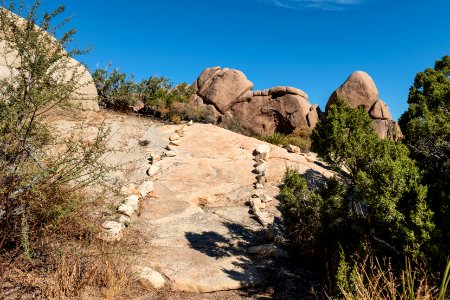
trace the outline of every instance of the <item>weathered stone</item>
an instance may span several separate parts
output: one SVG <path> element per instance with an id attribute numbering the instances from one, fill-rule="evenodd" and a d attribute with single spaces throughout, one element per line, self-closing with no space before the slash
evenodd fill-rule
<path id="1" fill-rule="evenodd" d="M 194 123 L 191 119 L 187 124 L 188 126 L 192 126 Z"/>
<path id="2" fill-rule="evenodd" d="M 297 146 L 295 146 L 290 144 L 286 146 L 286 150 L 289 152 L 293 153 L 300 154 L 301 152 L 300 148 Z"/>
<path id="3" fill-rule="evenodd" d="M 147 175 L 151 177 L 152 176 L 156 175 L 160 170 L 161 172 L 161 165 L 159 164 L 152 164 L 150 168 L 146 171 Z"/>
<path id="4" fill-rule="evenodd" d="M 258 154 L 269 154 L 271 150 L 269 145 L 265 144 L 263 144 L 259 145 L 255 150 L 255 153 Z"/>
<path id="5" fill-rule="evenodd" d="M 117 221 L 120 223 L 121 223 L 125 225 L 129 224 L 131 222 L 131 218 L 128 216 L 121 214 L 119 214 L 118 217 Z"/>
<path id="6" fill-rule="evenodd" d="M 119 241 L 120 241 L 123 236 L 123 233 L 124 225 L 121 223 L 113 221 L 107 221 L 102 224 L 104 231 L 100 233 L 99 238 L 108 242 Z"/>
<path id="7" fill-rule="evenodd" d="M 267 203 L 275 200 L 271 197 L 272 196 L 265 194 L 260 195 L 259 197 L 263 203 Z"/>
<path id="8" fill-rule="evenodd" d="M 336 102 L 337 98 L 340 97 L 345 100 L 348 105 L 353 108 L 363 107 L 368 112 L 372 107 L 378 99 L 378 91 L 372 78 L 366 73 L 361 71 L 357 71 L 352 74 L 330 97 L 326 107 L 327 112 L 330 105 Z"/>
<path id="9" fill-rule="evenodd" d="M 263 184 L 267 182 L 265 181 L 267 181 L 265 175 L 263 174 L 259 174 L 261 175 L 257 175 L 256 178 L 257 182 L 255 183 L 259 184 Z"/>
<path id="10" fill-rule="evenodd" d="M 137 210 L 139 205 L 139 196 L 135 195 L 130 195 L 132 196 L 129 196 L 125 199 L 124 204 L 132 207 L 134 209 L 132 210 Z"/>
<path id="11" fill-rule="evenodd" d="M 173 140 L 175 141 L 170 141 L 169 145 L 172 146 L 179 146 L 180 144 L 179 145 L 179 140 Z"/>
<path id="12" fill-rule="evenodd" d="M 165 278 L 158 272 L 148 267 L 136 267 L 135 270 L 139 281 L 143 286 L 147 288 L 152 287 L 156 289 L 159 289 L 165 286 L 166 282 Z"/>
<path id="13" fill-rule="evenodd" d="M 180 136 L 176 133 L 175 133 L 169 137 L 170 142 L 171 141 L 175 141 L 179 140 Z"/>
<path id="14" fill-rule="evenodd" d="M 254 171 L 258 174 L 264 174 L 266 170 L 267 166 L 267 163 L 262 163 L 255 167 Z"/>
<path id="15" fill-rule="evenodd" d="M 264 189 L 264 185 L 259 183 L 257 183 L 256 185 L 255 183 L 255 188 L 258 189 Z"/>
<path id="16" fill-rule="evenodd" d="M 123 214 L 129 217 L 133 217 L 132 216 L 135 210 L 132 206 L 124 203 L 120 205 L 117 210 L 119 212 L 117 213 Z"/>
<path id="17" fill-rule="evenodd" d="M 152 164 L 153 164 L 161 160 L 162 158 L 160 154 L 153 154 L 149 157 L 151 158 L 149 159 Z"/>
<path id="18" fill-rule="evenodd" d="M 153 192 L 154 188 L 154 184 L 153 181 L 144 181 L 139 187 L 138 189 L 140 194 L 142 197 L 146 197 L 149 193 Z"/>
<path id="19" fill-rule="evenodd" d="M 140 195 L 139 191 L 134 184 L 128 184 L 130 185 L 123 186 L 121 189 L 121 193 L 127 195 Z"/>
<path id="20" fill-rule="evenodd" d="M 199 89 L 198 89 L 197 93 L 203 100 L 207 104 L 212 104 L 222 114 L 229 110 L 234 103 L 238 102 L 243 95 L 252 90 L 253 85 L 245 76 L 241 71 L 230 69 L 220 69 L 214 68 L 213 70 L 209 69 L 204 70 L 197 81 Z M 210 77 L 206 79 L 205 77 Z"/>
<path id="21" fill-rule="evenodd" d="M 392 120 L 392 117 L 390 112 L 386 104 L 381 100 L 377 100 L 370 110 L 369 113 L 370 117 L 374 119 Z"/>
<path id="22" fill-rule="evenodd" d="M 316 125 L 319 120 L 319 111 L 321 110 L 313 109 L 315 110 L 310 110 L 310 111 L 307 115 L 308 126 L 311 128 L 315 128 Z"/>
<path id="23" fill-rule="evenodd" d="M 264 203 L 262 203 L 261 199 L 257 198 L 252 198 L 249 200 L 249 204 L 253 209 L 257 209 L 260 210 L 265 208 L 266 207 Z"/>
<path id="24" fill-rule="evenodd" d="M 264 245 L 252 247 L 248 249 L 248 253 L 253 254 L 264 256 L 275 257 L 280 257 L 285 258 L 289 257 L 288 253 L 280 247 L 273 244 L 268 244 Z"/>
<path id="25" fill-rule="evenodd" d="M 168 150 L 170 151 L 166 151 L 165 154 L 167 157 L 175 157 L 177 155 L 175 151 L 173 150 Z"/>

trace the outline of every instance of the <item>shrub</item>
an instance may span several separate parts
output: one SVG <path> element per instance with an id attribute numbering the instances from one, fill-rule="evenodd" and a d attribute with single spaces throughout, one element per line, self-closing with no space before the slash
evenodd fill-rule
<path id="1" fill-rule="evenodd" d="M 416 75 L 413 86 L 410 88 L 408 100 L 409 108 L 401 117 L 399 121 L 404 137 L 403 141 L 410 151 L 412 157 L 424 172 L 424 183 L 429 186 L 427 201 L 435 212 L 435 220 L 437 229 L 433 238 L 435 250 L 443 263 L 450 252 L 450 144 L 450 56 L 445 56 L 440 60 L 436 61 L 434 68 L 428 68 Z"/>
<path id="2" fill-rule="evenodd" d="M 285 146 L 288 144 L 288 140 L 287 135 L 278 132 L 274 132 L 269 134 L 260 136 L 259 139 L 266 142 L 279 146 L 279 145 L 284 146 Z"/>
<path id="3" fill-rule="evenodd" d="M 80 87 L 79 80 L 82 75 L 70 64 L 71 56 L 83 52 L 76 49 L 68 52 L 63 49 L 71 41 L 74 31 L 65 32 L 57 41 L 43 30 L 47 30 L 53 36 L 62 25 L 51 26 L 51 21 L 65 10 L 61 7 L 45 15 L 39 23 L 40 29 L 34 25 L 38 19 L 39 1 L 28 12 L 25 23 L 18 22 L 16 16 L 4 9 L 0 9 L 0 33 L 10 49 L 16 49 L 16 61 L 20 62 L 20 68 L 9 67 L 11 76 L 0 80 L 0 252 L 21 246 L 25 256 L 31 257 L 32 253 L 30 246 L 41 229 L 54 222 L 74 208 L 77 202 L 74 193 L 104 175 L 107 168 L 99 161 L 105 151 L 105 140 L 107 133 L 104 128 L 99 128 L 97 136 L 92 140 L 81 139 L 75 134 L 64 137 L 56 135 L 50 126 L 45 123 L 45 117 L 57 107 L 66 108 L 72 106 L 70 99 Z M 2 6 L 21 15 L 23 3 L 17 7 L 11 2 L 2 2 Z"/>
<path id="4" fill-rule="evenodd" d="M 109 66 L 104 69 L 98 69 L 93 72 L 93 78 L 96 85 L 99 98 L 99 102 L 103 107 L 121 111 L 126 111 L 136 103 L 138 99 L 136 96 L 138 89 L 137 85 L 134 83 L 133 78 L 129 78 L 125 73 L 119 73 L 118 69 L 114 69 L 110 74 L 108 71 Z"/>

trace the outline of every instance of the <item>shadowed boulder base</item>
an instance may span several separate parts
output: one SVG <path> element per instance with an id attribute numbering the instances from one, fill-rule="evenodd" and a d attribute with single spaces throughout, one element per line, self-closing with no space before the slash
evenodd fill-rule
<path id="1" fill-rule="evenodd" d="M 260 91 L 252 91 L 253 85 L 241 71 L 237 70 L 218 67 L 204 69 L 194 84 L 195 90 L 194 100 L 195 104 L 208 110 L 215 121 L 219 124 L 225 124 L 233 119 L 239 122 L 241 126 L 259 134 L 267 134 L 275 132 L 290 133 L 297 127 L 308 127 L 313 128 L 319 119 L 321 112 L 318 105 L 311 105 L 308 101 L 308 95 L 300 89 L 286 86 L 279 86 Z"/>
<path id="2" fill-rule="evenodd" d="M 351 108 L 364 108 L 373 120 L 375 131 L 379 137 L 385 139 L 387 138 L 395 140 L 402 138 L 402 134 L 398 123 L 393 121 L 388 107 L 379 97 L 378 91 L 372 78 L 366 73 L 362 71 L 356 71 L 335 91 L 332 93 L 326 106 L 326 112 L 329 108 L 340 96 Z"/>
<path id="3" fill-rule="evenodd" d="M 75 77 L 79 85 L 77 87 L 70 96 L 70 101 L 76 106 L 84 110 L 98 111 L 99 107 L 97 99 L 97 91 L 91 75 L 89 72 L 81 63 L 70 57 L 67 57 L 60 61 L 56 63 L 64 65 L 63 72 L 54 74 L 55 80 L 68 81 Z M 14 43 L 6 41 L 6 38 L 2 32 L 0 32 L 0 79 L 7 80 L 18 73 L 17 70 L 20 66 L 20 60 Z M 0 8 L 2 13 L 6 13 L 20 26 L 25 26 L 27 21 L 19 16 L 3 8 Z M 55 38 L 45 31 L 36 26 L 37 30 L 42 30 L 44 36 L 51 41 L 48 46 L 48 49 L 56 48 L 60 47 L 56 38 Z"/>

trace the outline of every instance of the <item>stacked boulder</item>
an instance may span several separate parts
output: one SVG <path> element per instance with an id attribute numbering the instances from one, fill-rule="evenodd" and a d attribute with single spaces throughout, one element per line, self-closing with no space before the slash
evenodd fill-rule
<path id="1" fill-rule="evenodd" d="M 263 226 L 266 233 L 267 240 L 274 242 L 272 243 L 248 248 L 248 253 L 262 256 L 281 257 L 288 257 L 288 253 L 276 244 L 280 239 L 281 233 L 277 225 L 274 224 L 275 218 L 270 212 L 266 211 L 266 205 L 274 200 L 271 196 L 264 192 L 266 181 L 267 163 L 270 157 L 270 146 L 266 144 L 261 144 L 253 152 L 255 163 L 253 173 L 256 173 L 255 191 L 247 204 L 251 207 L 250 212 L 257 221 Z"/>
<path id="2" fill-rule="evenodd" d="M 313 128 L 317 122 L 321 113 L 320 108 L 316 105 L 312 106 L 308 101 L 308 95 L 300 89 L 286 86 L 279 86 L 260 91 L 252 91 L 253 85 L 241 71 L 227 68 L 213 67 L 204 70 L 193 85 L 196 91 L 194 98 L 194 103 L 208 111 L 218 125 L 225 124 L 231 120 L 236 120 L 245 128 L 259 134 L 269 134 L 274 132 L 291 133 L 295 128 L 304 126 Z"/>
<path id="3" fill-rule="evenodd" d="M 379 97 L 378 91 L 372 78 L 366 73 L 361 71 L 357 71 L 352 74 L 337 90 L 332 93 L 326 106 L 326 111 L 328 111 L 329 107 L 340 98 L 344 100 L 351 108 L 364 108 L 373 120 L 375 130 L 379 137 L 384 139 L 388 138 L 396 140 L 401 138 L 401 132 L 398 123 L 393 121 L 388 107 Z"/>

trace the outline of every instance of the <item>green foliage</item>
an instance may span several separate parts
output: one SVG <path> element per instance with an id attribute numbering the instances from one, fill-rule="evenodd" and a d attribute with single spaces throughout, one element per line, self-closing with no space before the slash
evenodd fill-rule
<path id="1" fill-rule="evenodd" d="M 100 104 L 107 108 L 123 111 L 127 110 L 137 102 L 135 95 L 138 89 L 132 78 L 130 78 L 124 73 L 119 73 L 118 69 L 114 69 L 110 74 L 107 67 L 106 69 L 98 69 L 94 71 L 92 75 L 97 88 Z"/>
<path id="2" fill-rule="evenodd" d="M 73 106 L 70 101 L 81 87 L 79 67 L 71 65 L 71 56 L 84 52 L 77 50 L 66 52 L 64 49 L 72 39 L 74 29 L 62 34 L 60 39 L 56 40 L 41 29 L 55 34 L 61 26 L 67 23 L 67 19 L 53 27 L 51 22 L 65 10 L 62 6 L 40 18 L 38 14 L 40 5 L 37 1 L 28 12 L 25 23 L 18 21 L 17 17 L 4 9 L 0 9 L 0 34 L 6 43 L 4 58 L 13 57 L 15 63 L 8 64 L 8 70 L 11 75 L 0 80 L 0 244 L 0 252 L 9 247 L 21 246 L 25 254 L 30 257 L 30 248 L 36 232 L 64 214 L 69 206 L 73 194 L 105 174 L 106 167 L 99 160 L 105 152 L 105 138 L 107 133 L 103 128 L 99 128 L 97 137 L 88 141 L 81 139 L 75 133 L 65 137 L 55 135 L 55 129 L 45 123 L 45 117 L 57 107 L 64 108 Z M 2 6 L 20 15 L 24 10 L 25 5 L 21 1 L 17 7 L 12 1 L 2 1 Z M 40 27 L 34 26 L 36 22 Z"/>
<path id="3" fill-rule="evenodd" d="M 276 132 L 269 134 L 260 136 L 260 138 L 259 139 L 266 142 L 279 146 L 280 145 L 284 146 L 288 144 L 288 142 L 287 135 L 277 132 Z"/>
<path id="4" fill-rule="evenodd" d="M 100 103 L 106 108 L 122 111 L 127 111 L 135 107 L 139 107 L 139 102 L 144 107 L 139 109 L 141 113 L 158 117 L 178 123 L 182 120 L 191 120 L 204 123 L 213 123 L 210 115 L 205 109 L 195 106 L 191 101 L 194 90 L 193 86 L 184 83 L 174 86 L 170 80 L 164 77 L 152 76 L 137 83 L 132 76 L 128 76 L 124 73 L 119 73 L 117 69 L 108 73 L 108 67 L 105 69 L 98 69 L 93 72 L 93 78 L 97 88 Z"/>
<path id="5" fill-rule="evenodd" d="M 434 245 L 438 245 L 438 250 L 444 258 L 450 254 L 450 153 L 450 56 L 445 56 L 437 61 L 434 68 L 427 68 L 424 72 L 420 72 L 415 76 L 414 85 L 410 88 L 408 100 L 409 108 L 400 118 L 399 123 L 404 135 L 404 140 L 417 164 L 424 172 L 424 181 L 429 187 L 428 202 L 435 213 L 435 217 L 437 228 Z"/>

